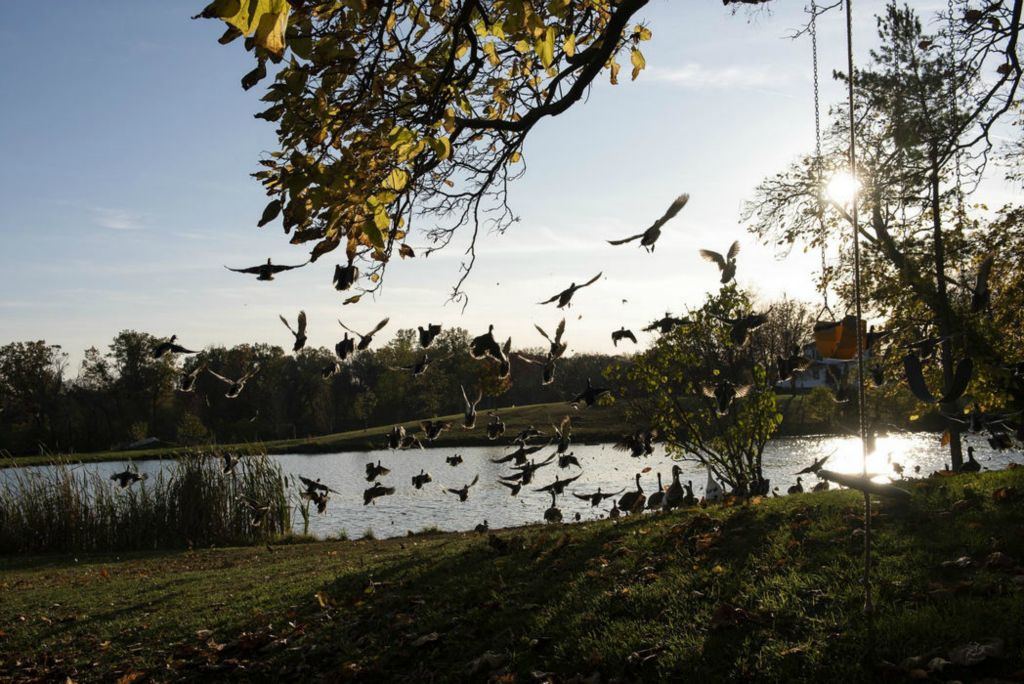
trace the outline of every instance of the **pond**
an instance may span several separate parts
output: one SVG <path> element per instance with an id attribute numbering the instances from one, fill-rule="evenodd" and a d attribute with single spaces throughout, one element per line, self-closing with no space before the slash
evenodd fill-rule
<path id="1" fill-rule="evenodd" d="M 468 531 L 486 519 L 492 529 L 540 522 L 551 501 L 549 494 L 534 490 L 553 481 L 556 473 L 563 479 L 581 474 L 557 502 L 566 522 L 579 513 L 583 521 L 607 516 L 612 499 L 597 507 L 571 496 L 571 492 L 594 492 L 600 486 L 605 493 L 634 488 L 633 476 L 647 467 L 651 469 L 642 475 L 641 485 L 648 495 L 657 489 L 657 473 L 661 473 L 665 487 L 670 483 L 673 461 L 659 445 L 651 457 L 636 459 L 607 445 L 573 445 L 572 450 L 582 466 L 559 469 L 556 462 L 537 471 L 533 482 L 513 498 L 505 487 L 496 482 L 499 475 L 512 473 L 509 464 L 494 464 L 491 460 L 509 453 L 505 447 L 429 448 L 424 450 L 355 452 L 310 455 L 288 454 L 273 456 L 285 474 L 319 479 L 335 490 L 323 515 L 311 510 L 310 533 L 322 538 L 344 534 L 353 539 L 371 533 L 378 538 L 398 536 L 433 528 L 448 531 Z M 821 436 L 772 440 L 767 446 L 763 458 L 765 475 L 782 494 L 797 480 L 793 473 L 811 463 L 813 459 L 832 454 L 827 467 L 842 472 L 861 473 L 860 441 L 852 437 Z M 914 466 L 920 466 L 920 478 L 942 468 L 948 460 L 948 449 L 940 447 L 937 434 L 896 434 L 877 438 L 877 447 L 869 462 L 869 471 L 883 478 L 894 475 L 892 463 L 902 464 L 907 477 L 915 477 Z M 969 435 L 965 443 L 974 447 L 983 469 L 1003 469 L 1012 461 L 1022 461 L 1020 451 L 992 451 L 982 435 Z M 379 461 L 392 471 L 380 479 L 384 485 L 397 488 L 395 494 L 363 506 L 363 492 L 369 485 L 365 478 L 365 464 Z M 707 478 L 706 472 L 697 462 L 681 461 L 683 483 L 692 479 L 695 496 L 701 497 Z M 127 460 L 78 466 L 105 474 L 124 470 Z M 464 503 L 443 488 L 461 488 L 479 475 L 479 480 Z M 154 476 L 168 461 L 139 461 L 138 471 Z M 411 478 L 423 469 L 434 479 L 420 491 L 412 487 Z M 465 461 L 454 468 L 446 463 L 445 458 L 458 452 Z M 818 480 L 813 475 L 803 477 L 807 489 Z M 296 530 L 301 531 L 301 516 L 294 514 Z M 537 454 L 554 452 L 553 446 Z"/>

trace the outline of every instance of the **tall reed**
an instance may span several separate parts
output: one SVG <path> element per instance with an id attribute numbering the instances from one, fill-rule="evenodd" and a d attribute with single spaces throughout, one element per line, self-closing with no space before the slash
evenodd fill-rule
<path id="1" fill-rule="evenodd" d="M 108 478 L 114 469 L 99 464 L 77 465 L 62 461 L 51 466 L 0 470 L 0 553 L 78 551 L 109 551 L 258 543 L 291 531 L 291 514 L 286 491 L 286 479 L 279 466 L 264 455 L 242 457 L 233 473 L 224 474 L 220 455 L 195 453 L 163 465 L 155 476 L 123 490 Z"/>

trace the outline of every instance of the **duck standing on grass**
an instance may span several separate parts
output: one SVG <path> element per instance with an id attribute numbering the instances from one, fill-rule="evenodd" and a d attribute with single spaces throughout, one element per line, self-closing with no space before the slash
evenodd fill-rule
<path id="1" fill-rule="evenodd" d="M 672 482 L 669 486 L 662 501 L 662 505 L 666 511 L 678 507 L 683 504 L 684 490 L 680 481 L 681 468 L 674 464 L 672 468 Z"/>
<path id="2" fill-rule="evenodd" d="M 666 497 L 666 494 L 663 487 L 660 471 L 657 475 L 658 486 L 657 490 L 648 497 L 647 504 L 647 508 L 651 510 L 658 509 L 662 507 Z"/>
<path id="3" fill-rule="evenodd" d="M 544 511 L 544 520 L 549 523 L 561 523 L 563 519 L 562 514 L 556 503 L 556 492 L 552 489 L 550 492 L 552 499 L 552 506 Z"/>
<path id="4" fill-rule="evenodd" d="M 636 490 L 627 492 L 619 499 L 618 504 L 619 509 L 628 513 L 636 515 L 643 511 L 646 501 L 646 497 L 640 484 L 641 474 L 637 473 L 635 477 L 636 486 Z"/>
<path id="5" fill-rule="evenodd" d="M 960 469 L 963 472 L 979 472 L 981 468 L 980 463 L 974 458 L 974 447 L 969 445 L 967 450 L 968 458 L 967 462 L 963 463 Z"/>

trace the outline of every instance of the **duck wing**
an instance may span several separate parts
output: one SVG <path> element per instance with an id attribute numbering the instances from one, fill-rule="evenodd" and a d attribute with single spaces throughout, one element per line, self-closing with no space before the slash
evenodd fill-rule
<path id="1" fill-rule="evenodd" d="M 262 266 L 256 266 L 244 268 L 233 268 L 224 266 L 227 270 L 240 273 L 251 274 L 260 274 Z"/>
<path id="2" fill-rule="evenodd" d="M 718 266 L 720 270 L 724 270 L 727 264 L 725 258 L 720 253 L 710 250 L 704 249 L 700 249 L 699 252 L 701 256 L 706 260 L 714 263 Z"/>
<path id="3" fill-rule="evenodd" d="M 738 240 L 733 242 L 729 249 L 727 253 L 727 259 L 731 260 L 735 259 L 738 255 L 740 251 L 740 244 Z"/>
<path id="4" fill-rule="evenodd" d="M 207 369 L 207 372 L 226 384 L 233 385 L 235 381 L 225 377 L 216 372 L 211 369 Z"/>
<path id="5" fill-rule="evenodd" d="M 301 264 L 295 265 L 271 265 L 270 269 L 272 273 L 278 273 L 303 267 L 311 263 L 308 261 Z M 255 272 L 259 272 L 258 268 Z"/>
<path id="6" fill-rule="evenodd" d="M 623 239 L 617 240 L 608 240 L 607 242 L 611 245 L 620 245 L 625 244 L 630 242 L 644 237 L 645 232 L 643 232 Z"/>
<path id="7" fill-rule="evenodd" d="M 382 329 L 387 325 L 389 321 L 389 316 L 379 322 L 365 337 L 369 337 L 374 335 Z"/>
<path id="8" fill-rule="evenodd" d="M 576 290 L 592 285 L 594 283 L 601 277 L 603 272 L 600 272 L 592 278 L 586 282 L 582 284 L 575 287 Z"/>
<path id="9" fill-rule="evenodd" d="M 304 311 L 300 311 L 298 318 L 298 336 L 303 336 L 305 333 L 307 325 L 307 320 L 306 315 Z"/>

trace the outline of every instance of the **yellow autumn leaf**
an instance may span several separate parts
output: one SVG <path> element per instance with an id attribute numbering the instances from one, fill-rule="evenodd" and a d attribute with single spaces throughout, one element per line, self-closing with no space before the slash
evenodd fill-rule
<path id="1" fill-rule="evenodd" d="M 500 62 L 495 46 L 494 42 L 487 42 L 483 44 L 483 52 L 487 57 L 492 66 L 498 66 Z"/>
<path id="2" fill-rule="evenodd" d="M 576 47 L 576 38 L 575 34 L 570 34 L 563 44 L 563 50 L 567 56 L 571 57 L 575 55 Z"/>
<path id="3" fill-rule="evenodd" d="M 632 75 L 632 80 L 636 79 L 641 71 L 645 68 L 646 64 L 645 58 L 638 49 L 634 48 L 631 52 L 631 62 L 633 66 Z"/>
<path id="4" fill-rule="evenodd" d="M 617 62 L 613 61 L 610 64 L 610 81 L 612 85 L 618 85 L 618 74 L 620 69 L 620 65 Z"/>
<path id="5" fill-rule="evenodd" d="M 408 174 L 405 170 L 398 168 L 392 170 L 385 180 L 383 186 L 385 189 L 397 192 L 403 190 L 407 184 L 408 180 Z"/>
<path id="6" fill-rule="evenodd" d="M 633 35 L 637 40 L 641 41 L 645 41 L 650 40 L 652 36 L 652 32 L 646 27 L 641 25 L 638 25 L 635 30 Z"/>
<path id="7" fill-rule="evenodd" d="M 290 7 L 287 0 L 249 0 L 245 3 L 238 0 L 214 0 L 197 16 L 207 18 L 219 18 L 240 31 L 246 36 L 255 34 L 255 43 L 279 58 L 283 55 L 285 44 L 285 33 Z"/>
<path id="8" fill-rule="evenodd" d="M 550 67 L 554 59 L 554 44 L 557 32 L 554 26 L 548 26 L 536 43 L 535 51 L 545 68 Z"/>
<path id="9" fill-rule="evenodd" d="M 461 59 L 468 51 L 470 46 L 468 42 L 463 42 L 457 49 L 455 55 L 455 59 Z"/>

